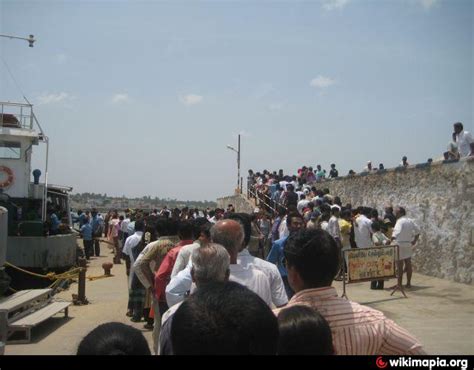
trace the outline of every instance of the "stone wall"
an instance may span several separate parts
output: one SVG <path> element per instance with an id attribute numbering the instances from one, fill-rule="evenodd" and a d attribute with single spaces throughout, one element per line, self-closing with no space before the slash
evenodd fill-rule
<path id="1" fill-rule="evenodd" d="M 361 174 L 350 177 L 344 177 L 319 184 L 318 188 L 329 188 L 331 193 L 341 197 L 343 204 L 350 203 L 355 207 L 363 205 L 378 209 L 381 215 L 386 204 L 404 206 L 407 211 L 407 216 L 415 220 L 422 230 L 420 238 L 415 250 L 413 261 L 415 271 L 429 275 L 472 285 L 474 274 L 473 262 L 474 238 L 474 159 L 465 159 L 458 162 L 446 163 L 441 162 L 393 169 L 369 174 Z M 233 204 L 238 212 L 252 212 L 254 207 L 242 194 L 218 199 L 218 207 L 225 209 L 228 204 Z"/>
<path id="2" fill-rule="evenodd" d="M 354 206 L 364 205 L 375 208 L 382 212 L 385 204 L 405 206 L 407 212 L 407 216 L 415 220 L 422 229 L 420 240 L 416 247 L 413 261 L 415 270 L 428 275 L 469 284 L 473 283 L 474 270 L 473 265 L 474 233 L 474 159 L 465 159 L 458 162 L 446 163 L 425 164 L 398 169 L 388 170 L 381 173 L 363 174 L 326 182 L 320 187 L 329 188 L 332 194 L 341 196 L 343 204 L 350 202 Z"/>
<path id="3" fill-rule="evenodd" d="M 217 199 L 217 208 L 227 209 L 227 206 L 230 204 L 234 205 L 236 212 L 253 213 L 255 208 L 255 206 L 242 195 L 238 194 L 239 195 L 230 196 Z"/>

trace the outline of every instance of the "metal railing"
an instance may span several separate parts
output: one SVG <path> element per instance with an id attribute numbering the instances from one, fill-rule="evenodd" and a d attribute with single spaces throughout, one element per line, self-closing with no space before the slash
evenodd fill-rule
<path id="1" fill-rule="evenodd" d="M 278 201 L 276 202 L 270 198 L 267 194 L 262 193 L 257 190 L 255 185 L 251 185 L 250 188 L 248 185 L 247 194 L 247 199 L 250 199 L 250 196 L 254 198 L 256 201 L 256 206 L 260 206 L 262 205 L 268 209 L 269 209 L 275 214 L 277 214 L 279 208 L 283 208 L 287 211 L 287 207 L 282 204 Z"/>
<path id="2" fill-rule="evenodd" d="M 0 102 L 0 127 L 18 128 L 25 129 L 33 129 L 33 123 L 34 117 L 33 110 L 33 106 L 29 104 L 20 103 Z"/>

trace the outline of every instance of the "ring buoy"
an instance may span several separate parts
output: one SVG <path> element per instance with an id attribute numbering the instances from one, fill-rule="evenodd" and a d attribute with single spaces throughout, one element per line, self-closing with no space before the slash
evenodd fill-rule
<path id="1" fill-rule="evenodd" d="M 1 182 L 0 183 L 0 189 L 2 189 L 10 187 L 13 183 L 14 179 L 14 175 L 12 170 L 8 167 L 4 166 L 0 166 L 0 173 L 3 172 L 7 175 L 7 179 L 5 181 Z"/>

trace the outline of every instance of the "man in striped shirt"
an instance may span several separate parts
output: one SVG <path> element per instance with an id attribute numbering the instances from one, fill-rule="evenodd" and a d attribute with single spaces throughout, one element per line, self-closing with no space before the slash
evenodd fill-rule
<path id="1" fill-rule="evenodd" d="M 318 310 L 328 322 L 331 328 L 334 347 L 337 355 L 422 355 L 426 354 L 418 340 L 379 311 L 339 297 L 335 289 L 331 285 L 339 269 L 338 249 L 335 241 L 328 233 L 322 230 L 303 230 L 288 239 L 284 252 L 287 267 L 289 284 L 296 293 L 290 301 L 287 306 L 302 305 L 310 306 Z M 275 310 L 276 315 L 283 309 Z"/>

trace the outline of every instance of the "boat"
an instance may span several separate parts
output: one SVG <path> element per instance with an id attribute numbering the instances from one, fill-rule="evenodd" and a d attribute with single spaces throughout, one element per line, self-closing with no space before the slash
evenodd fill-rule
<path id="1" fill-rule="evenodd" d="M 17 289 L 36 288 L 52 282 L 44 281 L 19 269 L 35 273 L 61 272 L 67 270 L 76 264 L 77 250 L 77 235 L 72 228 L 69 194 L 72 187 L 48 184 L 48 163 L 49 141 L 35 115 L 31 104 L 4 102 L 0 102 L 0 207 L 3 207 L 2 217 L 7 218 L 6 227 L 0 222 L 0 234 L 7 234 L 6 243 L 0 243 L 0 262 L 5 261 L 5 271 L 11 278 L 11 287 Z M 36 169 L 31 172 L 33 147 L 42 144 L 46 145 L 44 178 L 41 183 L 42 170 Z M 60 221 L 59 229 L 51 228 L 51 217 L 53 213 Z"/>

